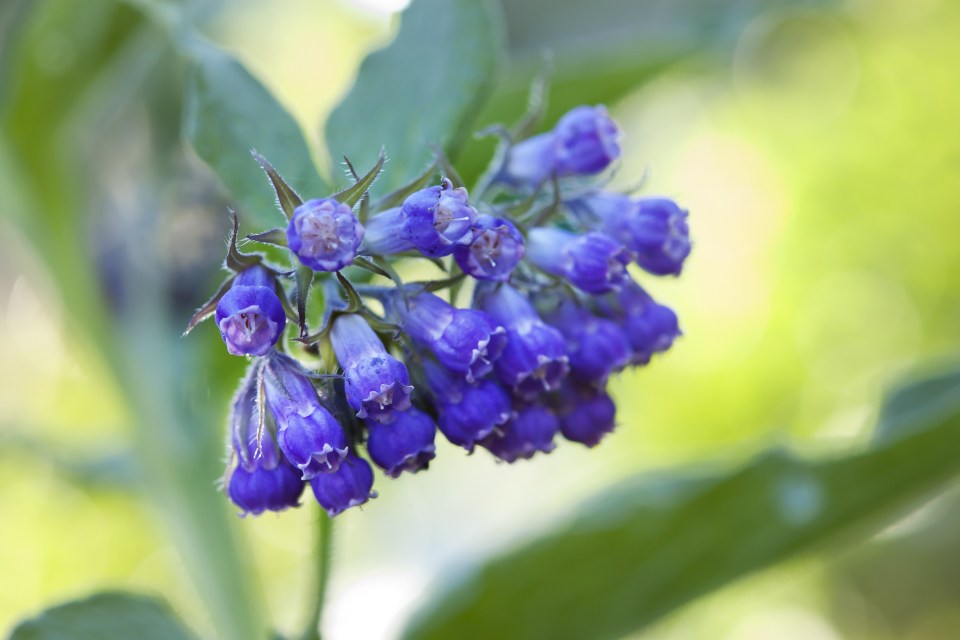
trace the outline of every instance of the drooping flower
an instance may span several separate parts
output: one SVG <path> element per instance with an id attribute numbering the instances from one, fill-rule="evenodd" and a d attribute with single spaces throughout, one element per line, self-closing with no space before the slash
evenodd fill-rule
<path id="1" fill-rule="evenodd" d="M 351 452 L 334 472 L 317 475 L 309 481 L 316 499 L 326 511 L 331 518 L 350 508 L 364 504 L 372 497 L 373 475 L 372 469 L 368 462 Z"/>
<path id="2" fill-rule="evenodd" d="M 488 378 L 473 385 L 435 362 L 428 361 L 423 364 L 428 386 L 438 414 L 438 426 L 443 435 L 452 443 L 472 452 L 477 443 L 485 438 L 510 418 L 512 412 L 510 394 L 497 382 Z"/>
<path id="3" fill-rule="evenodd" d="M 545 324 L 539 317 L 529 301 L 510 285 L 500 285 L 486 290 L 479 297 L 480 307 L 507 329 L 507 343 L 502 354 L 495 364 L 495 370 L 500 380 L 520 397 L 532 400 L 541 394 L 555 390 L 566 375 L 569 368 L 564 338 L 556 329 Z"/>
<path id="4" fill-rule="evenodd" d="M 575 286 L 590 294 L 600 294 L 617 289 L 629 276 L 626 268 L 632 260 L 632 255 L 622 244 L 604 233 L 590 232 L 579 235 L 557 228 L 540 227 L 531 230 L 528 239 L 528 257 L 532 263 L 547 272 L 567 279 Z"/>
<path id="5" fill-rule="evenodd" d="M 432 293 L 421 293 L 405 304 L 401 299 L 396 304 L 402 319 L 402 326 L 417 344 L 430 350 L 444 366 L 465 376 L 468 382 L 474 382 L 490 372 L 505 347 L 507 340 L 505 329 L 497 324 L 487 313 L 473 309 L 457 309 Z"/>
<path id="6" fill-rule="evenodd" d="M 289 249 L 294 252 L 302 263 L 314 270 L 328 272 L 337 271 L 353 263 L 358 249 L 364 237 L 364 228 L 348 205 L 331 198 L 309 200 L 297 207 L 291 217 L 287 230 L 287 240 Z"/>
<path id="7" fill-rule="evenodd" d="M 301 470 L 304 480 L 316 475 L 335 471 L 348 450 L 347 438 L 342 427 L 333 416 L 321 403 L 307 371 L 294 359 L 274 351 L 269 356 L 262 370 L 263 383 L 267 405 L 278 426 L 277 441 L 281 450 L 288 460 Z"/>
<path id="8" fill-rule="evenodd" d="M 429 257 L 443 257 L 451 254 L 457 246 L 468 244 L 472 238 L 471 228 L 477 215 L 476 211 L 468 202 L 467 189 L 454 187 L 447 179 L 441 185 L 426 188 L 409 195 L 401 206 L 378 214 L 368 221 L 366 241 L 364 247 L 372 253 L 386 255 L 414 249 Z"/>
<path id="9" fill-rule="evenodd" d="M 615 403 L 606 392 L 593 385 L 568 382 L 559 395 L 559 410 L 560 430 L 564 438 L 591 447 L 596 446 L 605 435 L 614 429 L 616 409 Z"/>
<path id="10" fill-rule="evenodd" d="M 231 409 L 230 420 L 233 466 L 226 484 L 227 493 L 232 502 L 240 508 L 244 514 L 258 515 L 264 511 L 281 511 L 287 508 L 297 506 L 304 487 L 300 472 L 281 456 L 270 432 L 265 426 L 261 429 L 259 404 L 256 385 L 258 367 L 254 365 L 234 397 Z"/>
<path id="11" fill-rule="evenodd" d="M 276 291 L 272 276 L 262 266 L 253 266 L 238 274 L 231 287 L 218 302 L 215 313 L 215 321 L 229 353 L 236 355 L 263 355 L 272 349 L 282 334 L 286 321 L 286 315 Z"/>
<path id="12" fill-rule="evenodd" d="M 632 354 L 631 346 L 624 330 L 617 322 L 596 316 L 583 306 L 570 299 L 563 299 L 544 315 L 544 320 L 561 332 L 565 337 L 570 367 L 570 376 L 581 382 L 605 382 L 609 375 L 624 368 L 630 362 Z"/>
<path id="13" fill-rule="evenodd" d="M 374 498 L 372 465 L 394 478 L 425 469 L 436 455 L 436 430 L 471 454 L 479 444 L 501 461 L 513 462 L 555 449 L 558 437 L 595 447 L 615 426 L 616 405 L 605 389 L 609 376 L 669 348 L 680 333 L 676 313 L 651 298 L 627 273 L 630 262 L 655 275 L 679 274 L 691 248 L 686 212 L 669 198 L 632 198 L 602 191 L 603 175 L 620 156 L 620 131 L 602 106 L 580 106 L 566 113 L 550 131 L 524 139 L 525 124 L 508 133 L 471 199 L 448 179 L 432 182 L 440 170 L 460 184 L 456 170 L 439 151 L 430 168 L 395 191 L 377 196 L 367 191 L 384 169 L 384 155 L 342 195 L 302 202 L 267 161 L 257 155 L 289 220 L 285 243 L 275 230 L 249 236 L 253 241 L 287 246 L 303 267 L 272 266 L 273 255 L 240 252 L 236 217 L 225 264 L 235 275 L 189 319 L 188 330 L 213 313 L 229 352 L 254 357 L 231 414 L 232 452 L 224 491 L 245 514 L 295 507 L 308 480 L 318 501 L 331 517 Z M 280 341 L 287 319 L 297 315 L 297 340 Z M 299 362 L 323 362 L 326 368 L 314 372 Z M 420 266 L 445 272 L 431 279 Z M 322 291 L 322 311 L 310 294 Z M 337 273 L 310 276 L 304 269 Z"/>
<path id="14" fill-rule="evenodd" d="M 556 140 L 555 160 L 557 176 L 582 175 L 592 175 L 602 171 L 621 155 L 620 141 L 621 132 L 603 106 L 578 106 L 566 113 L 558 122 L 554 129 Z"/>
<path id="15" fill-rule="evenodd" d="M 552 131 L 534 136 L 509 148 L 500 179 L 509 184 L 533 186 L 542 183 L 552 175 L 559 177 L 592 175 L 601 172 L 620 156 L 620 131 L 603 106 L 579 106 L 566 113 L 558 122 Z"/>
<path id="16" fill-rule="evenodd" d="M 395 420 L 389 424 L 372 422 L 368 424 L 368 432 L 367 449 L 373 462 L 383 469 L 386 474 L 392 477 L 397 477 L 404 471 L 414 473 L 424 468 L 435 456 L 434 440 L 436 427 L 432 419 L 425 413 L 412 407 L 405 411 L 395 413 Z"/>
<path id="17" fill-rule="evenodd" d="M 618 292 L 612 297 L 615 303 L 611 305 L 608 301 L 602 301 L 598 306 L 607 316 L 621 323 L 631 345 L 632 353 L 631 363 L 639 365 L 647 364 L 653 355 L 668 350 L 676 338 L 682 335 L 675 312 L 667 306 L 658 303 L 638 285 L 631 280 Z"/>
<path id="18" fill-rule="evenodd" d="M 637 264 L 654 275 L 679 275 L 691 249 L 691 244 L 687 219 L 688 213 L 671 199 L 659 197 L 648 197 L 635 199 L 619 194 L 600 192 L 584 199 L 585 206 L 597 216 L 604 231 L 625 245 L 634 253 Z"/>
<path id="19" fill-rule="evenodd" d="M 509 419 L 481 444 L 499 459 L 511 463 L 519 459 L 528 459 L 538 452 L 548 453 L 555 448 L 554 438 L 559 429 L 559 422 L 554 412 L 546 406 L 538 404 L 518 404 Z"/>
<path id="20" fill-rule="evenodd" d="M 450 255 L 458 244 L 464 244 L 470 240 L 472 226 L 477 214 L 476 210 L 468 204 L 467 189 L 455 187 L 446 179 L 441 185 L 424 189 L 413 194 L 404 201 L 402 208 L 404 218 L 400 235 L 428 257 L 439 257 Z"/>
<path id="21" fill-rule="evenodd" d="M 388 353 L 380 339 L 361 316 L 354 314 L 345 314 L 334 320 L 330 334 L 330 342 L 344 371 L 346 400 L 357 412 L 357 416 L 380 422 L 390 422 L 395 418 L 394 412 L 407 410 L 411 406 L 410 393 L 413 388 L 410 384 L 408 372 L 404 364 Z"/>
<path id="22" fill-rule="evenodd" d="M 508 220 L 487 215 L 479 215 L 474 223 L 472 239 L 468 245 L 458 245 L 454 247 L 453 255 L 460 268 L 475 279 L 502 282 L 508 281 L 513 270 L 522 259 L 525 253 L 524 239 L 513 223 Z"/>

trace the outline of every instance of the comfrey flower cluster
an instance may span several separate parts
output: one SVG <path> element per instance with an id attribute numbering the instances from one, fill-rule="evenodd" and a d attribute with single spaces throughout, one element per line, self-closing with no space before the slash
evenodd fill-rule
<path id="1" fill-rule="evenodd" d="M 680 335 L 675 312 L 656 301 L 634 279 L 634 274 L 678 275 L 690 250 L 686 211 L 668 198 L 631 196 L 602 189 L 602 178 L 620 155 L 620 132 L 603 107 L 580 106 L 563 116 L 552 131 L 519 140 L 507 135 L 473 199 L 442 155 L 410 184 L 374 202 L 367 191 L 382 169 L 384 157 L 351 187 L 328 197 L 303 200 L 261 156 L 256 156 L 271 181 L 288 224 L 247 237 L 286 254 L 290 268 L 274 266 L 265 255 L 238 251 L 236 217 L 226 265 L 231 275 L 213 298 L 199 310 L 187 329 L 213 315 L 228 353 L 250 358 L 249 369 L 233 399 L 230 417 L 230 459 L 224 485 L 228 496 L 246 514 L 283 510 L 298 504 L 306 483 L 331 517 L 374 496 L 372 463 L 392 478 L 425 469 L 436 454 L 436 433 L 469 452 L 480 446 L 507 463 L 552 451 L 559 437 L 593 447 L 615 426 L 615 404 L 605 390 L 609 376 L 629 366 L 645 365 Z M 446 272 L 440 280 L 404 283 L 398 272 L 402 260 L 428 259 Z M 307 319 L 310 296 L 321 294 L 323 317 Z"/>

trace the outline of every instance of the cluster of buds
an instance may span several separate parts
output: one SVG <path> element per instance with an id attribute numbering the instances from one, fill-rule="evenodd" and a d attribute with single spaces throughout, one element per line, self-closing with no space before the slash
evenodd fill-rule
<path id="1" fill-rule="evenodd" d="M 229 353 L 250 358 L 250 366 L 232 402 L 226 494 L 246 514 L 297 506 L 306 483 L 331 517 L 374 496 L 372 463 L 392 478 L 425 469 L 434 457 L 436 432 L 471 453 L 479 446 L 506 463 L 552 451 L 558 437 L 592 447 L 615 427 L 615 404 L 605 390 L 609 376 L 627 367 L 647 364 L 654 354 L 667 350 L 680 333 L 675 312 L 652 299 L 633 278 L 640 269 L 654 275 L 678 275 L 690 250 L 686 212 L 670 199 L 632 196 L 602 190 L 602 178 L 620 155 L 620 132 L 603 107 L 581 106 L 563 116 L 552 131 L 519 140 L 507 135 L 473 199 L 442 154 L 414 181 L 374 202 L 367 191 L 383 168 L 384 157 L 349 188 L 329 197 L 304 201 L 262 157 L 256 156 L 276 191 L 288 225 L 247 237 L 286 254 L 290 268 L 274 266 L 263 253 L 240 253 L 236 217 L 226 264 L 231 276 L 193 318 L 187 330 L 212 315 Z M 401 260 L 426 258 L 445 271 L 443 279 L 404 283 L 396 267 Z M 309 296 L 322 295 L 322 313 L 308 320 Z"/>

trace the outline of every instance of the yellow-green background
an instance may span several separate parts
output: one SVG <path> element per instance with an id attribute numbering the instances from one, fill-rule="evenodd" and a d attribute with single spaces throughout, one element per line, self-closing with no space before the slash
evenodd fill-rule
<path id="1" fill-rule="evenodd" d="M 678 64 L 609 107 L 626 133 L 624 162 L 615 182 L 626 186 L 647 175 L 645 191 L 673 196 L 689 208 L 695 248 L 681 279 L 643 282 L 680 314 L 685 337 L 647 369 L 624 374 L 611 385 L 620 407 L 619 430 L 593 452 L 567 443 L 550 456 L 509 467 L 444 445 L 429 472 L 395 481 L 378 477 L 379 500 L 337 518 L 335 568 L 325 626 L 332 638 L 378 638 L 394 634 L 432 577 L 552 523 L 592 491 L 632 472 L 683 463 L 738 461 L 773 443 L 816 453 L 843 450 L 867 439 L 883 386 L 920 361 L 952 355 L 960 342 L 960 74 L 960 5 L 944 0 L 860 2 L 760 11 L 719 55 Z M 60 462 L 125 448 L 130 412 L 95 348 L 71 331 L 71 309 L 62 306 L 42 261 L 5 217 L 0 219 L 4 247 L 0 264 L 0 630 L 48 604 L 110 585 L 163 593 L 197 630 L 208 633 L 210 625 L 158 509 L 125 487 L 79 483 Z M 869 542 L 796 560 L 735 584 L 678 612 L 638 637 L 723 639 L 952 638 L 960 626 L 960 525 L 949 494 Z M 317 143 L 322 120 L 347 88 L 365 51 L 389 40 L 394 22 L 376 3 L 286 1 L 271 3 L 225 3 L 207 29 L 272 89 Z M 296 511 L 245 520 L 248 556 L 273 619 L 287 631 L 298 626 L 306 608 L 314 504 Z M 29 53 L 50 74 L 70 74 L 72 32 L 38 41 Z M 204 235 L 210 253 L 222 251 L 219 226 Z M 137 190 L 135 171 L 121 172 L 116 188 Z M 216 334 L 207 326 L 185 340 L 210 345 Z M 214 478 L 196 491 L 214 491 Z"/>

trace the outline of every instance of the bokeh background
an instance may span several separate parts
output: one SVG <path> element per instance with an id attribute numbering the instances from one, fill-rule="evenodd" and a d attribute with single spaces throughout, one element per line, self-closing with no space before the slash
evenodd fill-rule
<path id="1" fill-rule="evenodd" d="M 832 2 L 503 0 L 511 56 L 503 84 L 480 121 L 517 120 L 546 47 L 555 53 L 549 120 L 578 101 L 606 102 L 626 133 L 625 157 L 614 183 L 674 197 L 690 209 L 695 248 L 682 279 L 643 283 L 679 312 L 685 337 L 652 367 L 624 374 L 612 386 L 620 408 L 620 429 L 594 451 L 567 444 L 549 456 L 508 466 L 443 445 L 429 472 L 395 481 L 378 477 L 379 500 L 336 519 L 335 562 L 325 626 L 330 638 L 393 638 L 433 580 L 556 522 L 590 494 L 630 474 L 680 465 L 714 468 L 735 464 L 775 444 L 814 454 L 848 450 L 867 441 L 885 385 L 920 363 L 954 356 L 960 343 L 960 87 L 960 5 L 946 0 L 892 0 Z M 0 630 L 49 604 L 107 586 L 162 593 L 200 634 L 213 633 L 184 537 L 229 535 L 224 558 L 239 552 L 242 571 L 255 571 L 257 596 L 281 630 L 297 629 L 308 603 L 315 505 L 254 519 L 218 519 L 231 508 L 213 487 L 220 471 L 226 395 L 240 375 L 240 364 L 224 353 L 211 325 L 162 347 L 142 337 L 150 326 L 172 336 L 217 282 L 230 197 L 181 137 L 182 74 L 175 58 L 132 2 L 8 1 L 0 11 L 0 235 Z M 960 498 L 950 489 L 867 542 L 823 549 L 737 582 L 674 613 L 636 637 L 713 639 L 951 639 L 960 627 Z M 403 0 L 284 0 L 195 3 L 189 10 L 207 35 L 238 57 L 295 115 L 328 173 L 340 172 L 322 150 L 322 121 L 349 87 L 364 53 L 390 41 Z M 171 508 L 176 496 L 153 494 L 138 471 L 145 465 L 181 481 L 181 490 L 210 495 L 190 511 Z M 458 165 L 475 174 L 490 156 L 488 141 L 468 143 Z M 173 432 L 162 455 L 143 457 L 153 441 L 131 424 Z M 170 424 L 190 415 L 189 429 Z"/>

